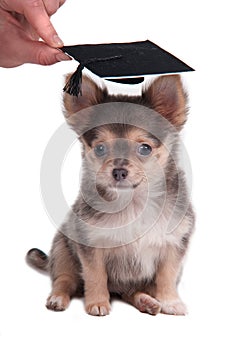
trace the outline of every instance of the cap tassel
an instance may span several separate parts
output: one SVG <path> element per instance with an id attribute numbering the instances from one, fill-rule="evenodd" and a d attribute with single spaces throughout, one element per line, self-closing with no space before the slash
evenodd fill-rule
<path id="1" fill-rule="evenodd" d="M 82 97 L 82 92 L 81 88 L 82 82 L 82 71 L 84 68 L 84 66 L 81 62 L 78 67 L 74 73 L 71 76 L 63 89 L 63 91 L 71 95 L 76 96 L 81 95 Z"/>
<path id="2" fill-rule="evenodd" d="M 76 71 L 73 73 L 63 89 L 63 91 L 71 95 L 79 97 L 77 96 L 81 95 L 82 97 L 82 88 L 81 90 L 82 82 L 82 71 L 86 65 L 93 63 L 100 63 L 112 60 L 114 60 L 122 58 L 122 55 L 117 55 L 113 56 L 100 58 L 93 58 L 80 63 Z"/>

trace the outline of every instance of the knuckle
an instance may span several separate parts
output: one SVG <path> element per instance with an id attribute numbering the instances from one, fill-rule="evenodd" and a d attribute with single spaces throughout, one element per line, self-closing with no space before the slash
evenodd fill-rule
<path id="1" fill-rule="evenodd" d="M 44 0 L 44 6 L 48 15 L 51 16 L 59 9 L 59 2 L 58 0 L 54 1 L 48 0 Z"/>
<path id="2" fill-rule="evenodd" d="M 59 3 L 59 7 L 60 7 L 64 4 L 66 0 L 60 0 Z"/>
<path id="3" fill-rule="evenodd" d="M 1 8 L 8 10 L 9 9 L 9 5 L 7 1 L 5 0 L 1 0 L 1 4 L 0 2 Z"/>
<path id="4" fill-rule="evenodd" d="M 41 65 L 45 66 L 50 65 L 54 63 L 53 60 L 45 51 L 41 50 L 37 52 L 36 57 L 36 61 Z"/>
<path id="5" fill-rule="evenodd" d="M 25 6 L 26 5 L 29 7 L 34 8 L 38 8 L 43 7 L 43 1 L 41 0 L 26 0 L 25 2 Z"/>

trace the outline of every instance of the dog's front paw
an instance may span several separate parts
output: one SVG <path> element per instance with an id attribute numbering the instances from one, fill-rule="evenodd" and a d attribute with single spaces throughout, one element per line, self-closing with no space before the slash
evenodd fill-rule
<path id="1" fill-rule="evenodd" d="M 54 311 L 64 311 L 68 306 L 70 302 L 70 298 L 69 295 L 63 294 L 52 294 L 52 295 L 48 297 L 46 305 L 47 308 Z"/>
<path id="2" fill-rule="evenodd" d="M 160 301 L 162 306 L 161 311 L 161 313 L 172 315 L 186 315 L 187 313 L 187 309 L 185 304 L 178 298 L 179 299 L 169 300 L 164 300 Z"/>
<path id="3" fill-rule="evenodd" d="M 91 315 L 94 316 L 105 316 L 109 314 L 110 312 L 110 304 L 108 300 L 102 302 L 86 303 L 86 312 Z"/>

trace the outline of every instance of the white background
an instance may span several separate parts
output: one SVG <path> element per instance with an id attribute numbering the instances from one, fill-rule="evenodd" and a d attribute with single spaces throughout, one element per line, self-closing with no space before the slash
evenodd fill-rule
<path id="1" fill-rule="evenodd" d="M 53 18 L 53 22 L 65 44 L 119 42 L 150 39 L 195 68 L 196 72 L 182 74 L 190 96 L 190 116 L 183 136 L 191 159 L 193 170 L 193 200 L 197 214 L 197 226 L 185 267 L 180 289 L 180 294 L 188 306 L 189 315 L 185 317 L 159 315 L 155 317 L 140 313 L 132 307 L 119 301 L 113 301 L 111 315 L 104 318 L 97 318 L 86 315 L 81 300 L 74 300 L 65 313 L 54 313 L 46 310 L 44 304 L 50 289 L 49 278 L 35 272 L 25 264 L 24 257 L 28 249 L 37 246 L 48 253 L 55 230 L 43 207 L 40 191 L 40 165 L 44 150 L 53 133 L 63 122 L 61 107 L 61 94 L 64 74 L 74 70 L 77 65 L 73 62 L 67 62 L 48 67 L 28 65 L 13 69 L 0 69 L 0 138 L 1 160 L 0 202 L 1 206 L 0 285 L 0 345 L 2 349 L 22 348 L 26 350 L 46 348 L 57 349 L 69 348 L 116 349 L 129 347 L 133 349 L 149 348 L 168 349 L 172 348 L 189 349 L 220 347 L 225 350 L 232 349 L 232 298 L 233 294 L 232 253 L 232 141 L 232 65 L 233 61 L 232 38 L 232 9 L 230 1 L 130 1 L 88 1 L 68 0 Z M 79 147 L 73 147 L 64 164 L 62 180 L 65 195 L 70 204 L 76 196 L 79 172 Z"/>

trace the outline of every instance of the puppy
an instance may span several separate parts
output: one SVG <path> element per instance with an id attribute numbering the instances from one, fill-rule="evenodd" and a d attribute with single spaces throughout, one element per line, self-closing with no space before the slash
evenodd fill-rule
<path id="1" fill-rule="evenodd" d="M 47 308 L 56 311 L 61 311 L 67 309 L 71 298 L 79 293 L 84 293 L 86 313 L 100 317 L 110 313 L 110 296 L 115 293 L 142 312 L 154 315 L 160 312 L 175 315 L 184 315 L 187 309 L 177 293 L 177 287 L 181 274 L 183 261 L 194 226 L 194 215 L 188 194 L 184 171 L 180 169 L 179 158 L 180 147 L 179 132 L 186 121 L 187 107 L 187 98 L 179 75 L 167 75 L 158 78 L 144 88 L 140 96 L 110 95 L 105 87 L 100 87 L 87 76 L 83 77 L 81 96 L 75 97 L 64 93 L 64 112 L 67 122 L 77 134 L 83 147 L 82 158 L 82 178 L 78 197 L 64 223 L 56 234 L 49 257 L 38 249 L 31 249 L 26 256 L 29 264 L 39 269 L 48 271 L 52 280 L 52 291 L 47 300 Z"/>

